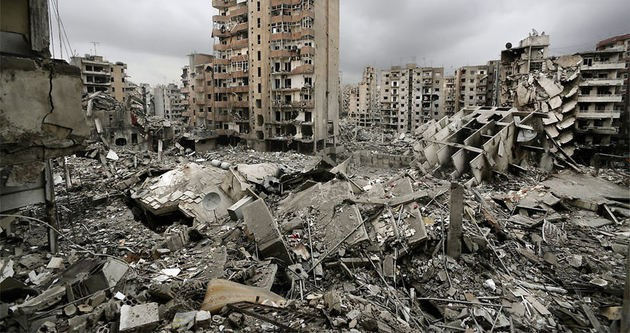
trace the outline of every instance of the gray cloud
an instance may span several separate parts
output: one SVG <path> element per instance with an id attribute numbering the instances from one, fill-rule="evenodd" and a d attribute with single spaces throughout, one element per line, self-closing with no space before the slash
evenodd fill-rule
<path id="1" fill-rule="evenodd" d="M 428 66 L 444 66 L 446 72 L 450 73 L 459 66 L 481 64 L 498 57 L 506 42 L 518 43 L 533 28 L 551 35 L 551 50 L 553 54 L 564 54 L 593 48 L 597 41 L 611 36 L 630 32 L 630 20 L 626 17 L 630 9 L 630 2 L 623 0 L 534 0 L 528 1 L 506 0 L 499 1 L 477 0 L 394 0 L 386 1 L 364 0 L 341 0 L 340 62 L 344 83 L 358 82 L 364 66 L 371 65 L 381 70 L 392 65 L 414 62 Z M 207 0 L 170 1 L 166 0 L 59 0 L 61 14 L 73 49 L 80 54 L 92 52 L 91 41 L 98 41 L 97 52 L 112 61 L 122 61 L 128 63 L 128 72 L 134 82 L 162 83 L 178 81 L 182 66 L 186 64 L 186 55 L 194 51 L 210 53 L 212 49 L 211 18 L 216 12 Z"/>

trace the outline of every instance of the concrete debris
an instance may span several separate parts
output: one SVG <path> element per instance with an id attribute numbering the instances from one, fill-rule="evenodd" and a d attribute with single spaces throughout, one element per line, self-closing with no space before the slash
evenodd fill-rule
<path id="1" fill-rule="evenodd" d="M 149 303 L 133 306 L 123 305 L 120 310 L 119 332 L 138 331 L 151 331 L 157 327 L 159 323 L 158 304 L 156 303 Z"/>
<path id="2" fill-rule="evenodd" d="M 381 136 L 366 132 L 360 145 L 355 140 L 315 157 L 288 153 L 259 153 L 239 147 L 222 148 L 203 155 L 183 149 L 164 151 L 160 163 L 152 153 L 144 155 L 116 149 L 117 161 L 106 158 L 108 150 L 98 144 L 84 156 L 68 157 L 65 164 L 74 174 L 71 188 L 63 182 L 56 184 L 60 217 L 60 251 L 53 256 L 42 251 L 46 240 L 33 231 L 45 228 L 27 217 L 38 218 L 41 208 L 20 211 L 11 225 L 11 233 L 0 237 L 0 247 L 10 249 L 0 260 L 0 327 L 16 331 L 43 328 L 72 331 L 261 331 L 277 330 L 379 332 L 526 331 L 606 330 L 620 324 L 630 218 L 627 170 L 591 168 L 576 163 L 564 143 L 562 123 L 572 117 L 561 114 L 569 91 L 539 76 L 530 82 L 547 95 L 557 94 L 545 104 L 552 115 L 501 108 L 473 108 L 437 121 L 430 121 L 416 133 L 391 137 L 392 143 L 381 142 Z M 548 130 L 552 124 L 558 135 L 552 136 Z M 61 162 L 54 171 L 64 174 Z"/>

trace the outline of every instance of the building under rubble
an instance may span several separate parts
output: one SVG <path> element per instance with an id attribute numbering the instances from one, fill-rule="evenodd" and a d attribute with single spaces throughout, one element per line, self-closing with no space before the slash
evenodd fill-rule
<path id="1" fill-rule="evenodd" d="M 195 141 L 206 143 L 202 147 L 210 147 L 221 141 L 246 141 L 248 145 L 260 150 L 277 150 L 296 149 L 302 151 L 315 151 L 333 143 L 338 132 L 337 125 L 339 114 L 339 68 L 338 61 L 339 27 L 339 0 L 305 1 L 287 1 L 275 0 L 251 2 L 238 0 L 216 0 L 211 3 L 220 13 L 213 17 L 213 36 L 218 40 L 214 47 L 214 56 L 191 56 L 191 62 L 183 76 L 185 88 L 189 97 L 187 111 L 183 114 L 194 128 Z"/>

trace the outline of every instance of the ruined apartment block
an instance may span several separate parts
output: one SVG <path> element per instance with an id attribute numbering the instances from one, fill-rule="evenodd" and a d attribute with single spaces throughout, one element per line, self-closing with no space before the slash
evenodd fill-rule
<path id="1" fill-rule="evenodd" d="M 444 116 L 444 107 L 443 103 L 444 97 L 442 89 L 444 74 L 443 68 L 423 67 L 418 67 L 414 64 L 409 64 L 404 68 L 396 66 L 382 72 L 381 85 L 381 107 L 384 127 L 391 131 L 404 133 L 413 131 L 431 119 L 439 119 Z"/>
<path id="2" fill-rule="evenodd" d="M 469 66 L 465 66 L 456 70 L 455 75 L 455 83 L 457 95 L 455 110 L 459 110 L 464 107 L 481 106 L 492 106 L 496 105 L 496 85 L 498 82 L 498 60 L 490 60 L 485 65 Z"/>
<path id="3" fill-rule="evenodd" d="M 625 69 L 625 63 L 623 57 L 625 51 L 623 45 L 613 45 L 599 50 L 580 53 L 582 57 L 581 77 L 578 101 L 578 107 L 576 132 L 583 134 L 579 136 L 578 144 L 594 147 L 600 146 L 605 147 L 613 144 L 619 129 L 619 123 L 623 106 L 623 93 L 622 89 L 624 82 L 621 71 Z"/>
<path id="4" fill-rule="evenodd" d="M 211 3 L 220 13 L 213 17 L 214 57 L 206 62 L 207 66 L 199 66 L 203 61 L 188 67 L 188 94 L 195 96 L 185 115 L 189 117 L 194 116 L 196 129 L 203 128 L 205 136 L 197 138 L 205 142 L 209 148 L 221 141 L 232 140 L 245 140 L 251 146 L 259 150 L 277 150 L 296 149 L 302 151 L 315 151 L 333 142 L 338 131 L 337 126 L 339 114 L 339 68 L 338 64 L 339 22 L 339 0 L 270 0 L 257 1 L 215 0 Z M 201 81 L 205 82 L 202 89 Z"/>
<path id="5" fill-rule="evenodd" d="M 126 73 L 127 65 L 121 62 L 112 63 L 106 60 L 101 56 L 87 54 L 83 57 L 71 57 L 71 64 L 80 68 L 83 84 L 83 94 L 89 94 L 97 92 L 104 92 L 114 96 L 118 102 L 123 102 L 127 86 L 126 77 Z"/>
<path id="6" fill-rule="evenodd" d="M 499 93 L 498 105 L 509 107 L 513 105 L 515 96 L 513 92 L 510 88 L 514 81 L 514 76 L 528 74 L 532 72 L 542 70 L 544 61 L 548 56 L 548 49 L 550 44 L 549 35 L 535 33 L 520 41 L 519 45 L 515 48 L 509 41 L 506 45 L 506 50 L 502 51 L 499 67 Z"/>
<path id="7" fill-rule="evenodd" d="M 621 111 L 620 119 L 619 123 L 620 127 L 617 136 L 617 153 L 626 153 L 630 144 L 630 135 L 629 131 L 630 123 L 630 48 L 630 34 L 624 34 L 626 35 L 615 36 L 601 41 L 597 43 L 596 48 L 597 51 L 602 51 L 610 49 L 621 49 L 623 53 L 621 56 L 623 62 L 625 62 L 625 67 L 617 71 L 617 77 L 623 80 L 623 84 L 619 87 L 619 91 L 622 96 Z"/>
<path id="8" fill-rule="evenodd" d="M 456 99 L 458 95 L 456 92 L 455 76 L 445 76 L 443 82 L 442 88 L 444 99 L 444 110 L 445 116 L 450 116 L 454 115 L 458 111 L 457 107 L 457 103 Z"/>
<path id="9" fill-rule="evenodd" d="M 177 85 L 171 83 L 167 85 L 158 85 L 153 89 L 154 115 L 160 117 L 171 120 L 181 120 L 184 106 L 182 103 L 182 95 L 180 89 Z"/>
<path id="10" fill-rule="evenodd" d="M 378 100 L 377 75 L 373 67 L 369 66 L 365 68 L 361 82 L 358 85 L 351 87 L 348 108 L 348 115 L 351 121 L 358 126 L 363 127 L 369 127 L 377 125 L 380 123 L 380 116 Z"/>

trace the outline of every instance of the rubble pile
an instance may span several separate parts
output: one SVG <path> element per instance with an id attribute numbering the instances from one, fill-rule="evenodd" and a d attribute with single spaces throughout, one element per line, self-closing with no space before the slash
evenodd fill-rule
<path id="1" fill-rule="evenodd" d="M 95 331 L 99 332 L 164 331 L 271 332 L 275 331 L 350 332 L 615 331 L 620 325 L 630 232 L 629 173 L 617 170 L 568 169 L 552 172 L 524 166 L 523 161 L 539 158 L 539 150 L 521 146 L 543 141 L 521 140 L 536 123 L 515 111 L 498 117 L 495 109 L 455 115 L 451 122 L 430 123 L 408 150 L 416 156 L 416 165 L 403 168 L 365 167 L 349 154 L 306 156 L 290 153 L 260 153 L 238 147 L 228 147 L 203 155 L 178 147 L 165 151 L 160 161 L 157 154 L 107 149 L 97 145 L 83 157 L 72 157 L 55 167 L 60 215 L 60 253 L 51 254 L 46 251 L 45 226 L 37 209 L 27 209 L 11 216 L 2 216 L 0 244 L 0 331 Z M 493 166 L 476 182 L 478 156 Z M 515 136 L 513 144 L 521 154 L 510 153 L 506 132 Z M 466 185 L 444 180 L 450 176 L 465 181 Z M 503 153 L 497 144 L 488 149 L 487 142 L 503 142 Z M 442 164 L 443 154 L 452 162 Z M 411 139 L 398 138 L 401 145 Z M 457 160 L 460 155 L 468 165 Z"/>
<path id="2" fill-rule="evenodd" d="M 573 144 L 574 126 L 576 119 L 576 108 L 578 101 L 578 97 L 581 56 L 577 55 L 569 55 L 546 59 L 541 69 L 527 74 L 516 73 L 508 76 L 506 83 L 502 88 L 501 94 L 508 96 L 507 100 L 512 101 L 511 105 L 522 111 L 535 111 L 543 113 L 545 117 L 543 121 L 545 134 L 559 146 L 550 148 L 552 152 L 562 148 L 571 157 L 577 147 Z"/>

